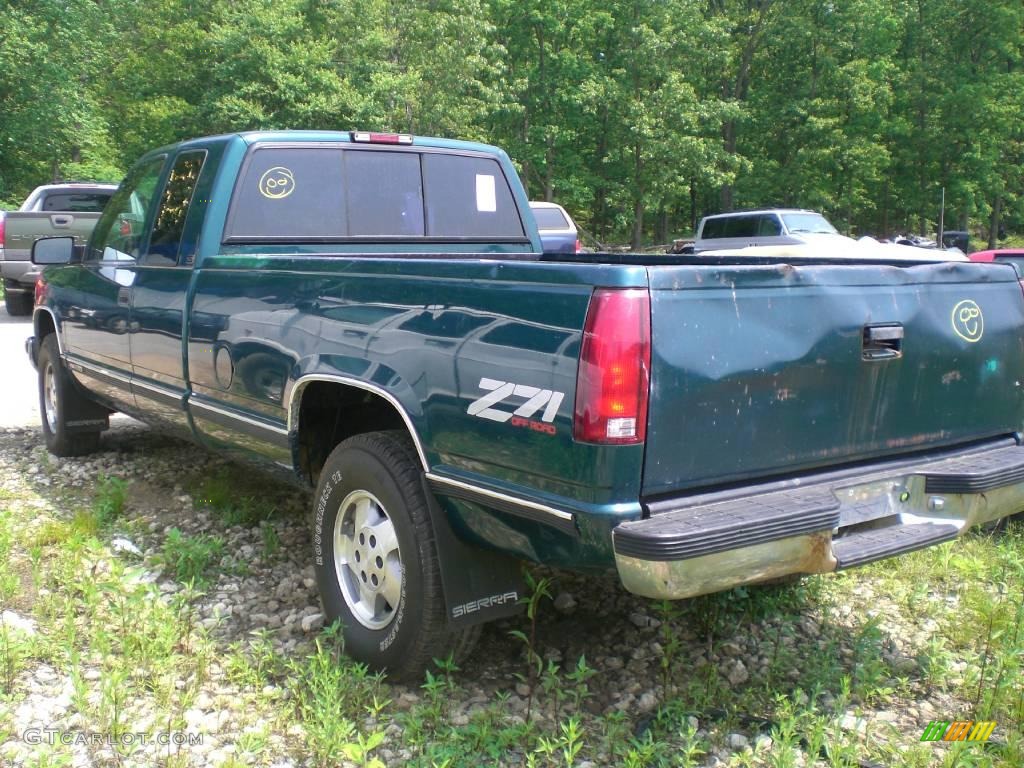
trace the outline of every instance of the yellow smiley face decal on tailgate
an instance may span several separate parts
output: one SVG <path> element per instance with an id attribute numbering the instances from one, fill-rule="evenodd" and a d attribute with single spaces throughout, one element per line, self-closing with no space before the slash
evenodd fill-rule
<path id="1" fill-rule="evenodd" d="M 291 170 L 282 166 L 275 166 L 264 172 L 259 181 L 259 191 L 265 197 L 271 199 L 282 199 L 290 195 L 295 190 L 295 180 Z"/>
<path id="2" fill-rule="evenodd" d="M 981 339 L 984 331 L 984 318 L 980 307 L 975 301 L 967 299 L 957 303 L 953 309 L 951 319 L 953 328 L 956 334 L 967 342 L 975 343 Z"/>

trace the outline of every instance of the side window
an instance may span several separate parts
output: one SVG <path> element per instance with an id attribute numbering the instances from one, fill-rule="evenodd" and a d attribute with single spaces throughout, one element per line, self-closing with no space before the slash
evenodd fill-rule
<path id="1" fill-rule="evenodd" d="M 143 260 L 146 264 L 166 266 L 175 266 L 178 261 L 178 254 L 186 219 L 205 157 L 205 151 L 193 151 L 183 153 L 177 158 L 165 184 L 156 215 L 148 250 Z"/>
<path id="2" fill-rule="evenodd" d="M 781 235 L 781 224 L 776 214 L 765 214 L 759 217 L 758 236 L 777 236 Z"/>
<path id="3" fill-rule="evenodd" d="M 151 207 L 162 168 L 166 157 L 160 156 L 139 165 L 132 169 L 106 207 L 96 226 L 86 258 L 90 261 L 130 261 L 138 258 L 145 235 L 146 219 Z"/>

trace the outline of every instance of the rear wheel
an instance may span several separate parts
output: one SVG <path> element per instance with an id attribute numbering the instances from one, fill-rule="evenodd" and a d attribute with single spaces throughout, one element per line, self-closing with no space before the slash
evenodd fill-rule
<path id="1" fill-rule="evenodd" d="M 8 290 L 4 295 L 4 301 L 7 312 L 10 316 L 26 316 L 32 313 L 33 306 L 33 298 L 32 294 L 24 293 L 15 293 Z"/>
<path id="2" fill-rule="evenodd" d="M 40 406 L 42 429 L 47 449 L 56 456 L 78 456 L 95 451 L 99 447 L 101 427 L 94 429 L 85 429 L 78 425 L 68 426 L 68 413 L 93 411 L 99 408 L 79 391 L 67 372 L 60 358 L 56 336 L 51 334 L 46 336 L 40 348 L 38 360 Z"/>
<path id="3" fill-rule="evenodd" d="M 407 436 L 402 432 L 376 432 L 355 436 L 341 443 L 329 456 L 321 473 L 314 504 L 314 561 L 321 598 L 328 622 L 341 620 L 346 654 L 398 679 L 419 680 L 434 658 L 453 657 L 457 660 L 468 655 L 480 634 L 480 627 L 452 631 L 447 624 L 438 556 L 418 459 Z"/>

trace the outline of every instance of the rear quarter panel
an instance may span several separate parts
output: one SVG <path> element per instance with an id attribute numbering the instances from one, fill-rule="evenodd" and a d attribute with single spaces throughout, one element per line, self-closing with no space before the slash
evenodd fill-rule
<path id="1" fill-rule="evenodd" d="M 572 421 L 580 338 L 594 284 L 646 284 L 644 268 L 457 259 L 359 258 L 340 256 L 219 256 L 206 259 L 195 276 L 187 354 L 190 383 L 195 394 L 232 411 L 286 428 L 294 385 L 305 376 L 343 376 L 385 391 L 403 406 L 422 446 L 428 472 L 581 513 L 581 535 L 574 543 L 455 501 L 450 511 L 480 538 L 527 557 L 581 567 L 611 564 L 607 528 L 623 516 L 637 516 L 643 446 L 601 447 L 574 443 Z M 490 417 L 474 405 L 506 384 L 549 391 L 560 400 L 550 423 L 542 420 L 547 401 L 522 419 L 513 414 L 531 398 L 512 393 L 489 405 Z M 229 354 L 235 375 L 226 382 L 224 359 Z M 209 438 L 218 439 L 213 425 L 196 422 Z"/>

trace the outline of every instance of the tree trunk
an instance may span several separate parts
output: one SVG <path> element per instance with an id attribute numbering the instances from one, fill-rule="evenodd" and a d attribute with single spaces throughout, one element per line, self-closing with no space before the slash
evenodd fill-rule
<path id="1" fill-rule="evenodd" d="M 669 228 L 670 217 L 668 209 L 663 205 L 659 212 L 656 229 L 656 233 L 655 238 L 657 243 L 666 245 L 669 241 Z"/>
<path id="2" fill-rule="evenodd" d="M 696 187 L 694 181 L 691 179 L 689 187 L 690 205 L 690 215 L 689 217 L 690 229 L 695 235 L 698 222 L 697 217 L 697 196 Z"/>
<path id="3" fill-rule="evenodd" d="M 554 140 L 550 130 L 546 138 L 545 163 L 544 192 L 544 200 L 548 202 L 552 202 L 554 198 L 553 192 L 554 180 Z"/>
<path id="4" fill-rule="evenodd" d="M 1001 219 L 1001 213 L 1003 202 L 1001 194 L 995 200 L 990 218 L 987 248 L 992 249 L 996 248 Z"/>
<path id="5" fill-rule="evenodd" d="M 631 248 L 634 252 L 642 248 L 643 230 L 644 205 L 642 196 L 635 200 L 634 207 L 634 221 L 633 232 L 631 242 Z"/>

